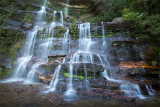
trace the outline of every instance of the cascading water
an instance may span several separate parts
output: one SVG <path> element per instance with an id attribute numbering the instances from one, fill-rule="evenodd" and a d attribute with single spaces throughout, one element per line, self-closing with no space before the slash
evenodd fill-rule
<path id="1" fill-rule="evenodd" d="M 42 6 L 40 11 L 38 12 L 36 24 L 34 28 L 29 32 L 27 38 L 25 42 L 24 51 L 22 57 L 18 59 L 16 68 L 11 80 L 15 80 L 15 81 L 19 80 L 17 81 L 24 79 L 26 74 L 26 69 L 27 65 L 31 59 L 32 58 L 35 45 L 36 38 L 38 30 L 41 30 L 43 25 L 38 25 L 41 23 L 45 21 L 44 17 L 46 13 L 45 8 L 46 3 L 47 1 L 45 0 L 44 3 L 44 5 Z"/>
<path id="2" fill-rule="evenodd" d="M 101 22 L 102 26 L 102 31 L 103 41 L 103 45 L 107 44 L 106 43 L 105 40 L 105 31 L 104 27 L 105 27 L 103 22 Z"/>
<path id="3" fill-rule="evenodd" d="M 34 64 L 33 65 L 31 69 L 28 73 L 27 75 L 26 82 L 30 81 L 30 82 L 34 81 L 34 77 L 37 70 L 38 70 L 39 66 L 48 62 L 48 57 L 52 48 L 51 49 L 52 43 L 53 35 L 50 34 L 53 34 L 51 30 L 46 30 L 45 33 L 46 37 L 48 35 L 52 36 L 49 38 L 44 40 L 42 39 L 41 38 L 42 42 L 39 46 L 39 51 L 42 52 L 38 55 L 39 57 L 38 61 Z"/>
<path id="4" fill-rule="evenodd" d="M 43 22 L 45 20 L 46 16 L 46 7 L 44 6 L 42 6 L 40 11 L 38 13 L 37 22 Z"/>
<path id="5" fill-rule="evenodd" d="M 147 89 L 149 95 L 154 95 L 152 91 L 152 86 L 150 85 L 146 85 L 146 89 Z"/>
<path id="6" fill-rule="evenodd" d="M 121 85 L 120 86 L 120 90 L 124 91 L 124 94 L 128 97 L 139 97 L 139 99 L 144 99 L 145 98 L 142 94 L 142 93 L 138 84 L 123 84 Z"/>
<path id="7" fill-rule="evenodd" d="M 58 25 L 56 26 L 60 25 L 58 26 L 63 26 L 63 12 L 61 11 L 54 11 L 53 13 L 54 15 L 53 22 L 54 22 Z M 59 18 L 58 19 L 60 20 L 57 20 L 58 15 L 56 14 L 59 14 Z"/>
<path id="8" fill-rule="evenodd" d="M 59 73 L 61 69 L 61 64 L 59 64 L 57 68 L 55 70 L 54 76 L 51 82 L 49 87 L 51 87 L 51 90 L 49 90 L 54 92 L 56 89 L 57 84 L 59 80 Z"/>
<path id="9" fill-rule="evenodd" d="M 124 95 L 126 95 L 128 97 L 139 97 L 137 98 L 142 99 L 146 98 L 144 97 L 138 84 L 134 84 L 123 80 L 116 80 L 113 78 L 112 77 L 112 76 L 109 76 L 108 72 L 109 70 L 111 75 L 113 74 L 112 73 L 110 69 L 108 70 L 106 69 L 108 68 L 104 67 L 105 69 L 103 73 L 103 76 L 109 81 L 110 81 L 121 84 L 120 86 L 120 90 L 124 91 Z"/>
<path id="10" fill-rule="evenodd" d="M 63 50 L 67 50 L 69 46 L 70 45 L 67 45 L 69 38 L 69 30 L 67 29 L 68 30 L 64 33 L 63 38 Z"/>
<path id="11" fill-rule="evenodd" d="M 68 6 L 66 5 L 69 5 L 70 1 L 71 0 L 66 0 L 66 3 L 65 12 L 64 12 L 67 17 L 68 15 Z"/>
<path id="12" fill-rule="evenodd" d="M 105 59 L 106 59 L 105 62 L 108 66 L 107 68 L 104 64 L 103 66 L 104 68 L 103 77 L 104 77 L 109 81 L 115 82 L 121 84 L 120 86 L 120 90 L 124 91 L 124 94 L 129 97 L 140 97 L 138 98 L 142 99 L 146 98 L 142 95 L 140 88 L 138 84 L 133 84 L 129 82 L 122 80 L 117 80 L 113 78 L 112 70 L 110 68 L 111 66 L 109 62 L 107 57 L 110 57 L 106 55 L 108 54 L 106 54 Z M 104 47 L 105 45 L 105 50 L 108 46 L 108 44 L 105 39 L 105 35 L 104 24 L 102 21 L 101 25 L 102 23 L 102 32 L 103 38 L 102 51 Z"/>
<path id="13" fill-rule="evenodd" d="M 13 81 L 25 80 L 25 82 L 30 82 L 34 81 L 34 79 L 35 75 L 39 68 L 39 66 L 48 62 L 48 57 L 50 54 L 52 47 L 53 35 L 54 33 L 53 28 L 57 26 L 63 26 L 63 12 L 61 11 L 54 11 L 54 19 L 52 23 L 48 26 L 46 27 L 45 23 L 46 13 L 46 6 L 47 0 L 44 0 L 44 2 L 43 6 L 42 6 L 40 11 L 37 12 L 37 18 L 34 28 L 30 31 L 29 32 L 27 38 L 25 42 L 24 51 L 24 53 L 22 57 L 18 59 L 18 63 L 17 65 L 14 73 L 11 80 Z M 41 36 L 41 42 L 38 46 L 39 53 L 35 56 L 38 57 L 38 58 L 35 63 L 36 64 L 33 64 L 29 72 L 27 74 L 26 68 L 31 59 L 34 54 L 34 49 L 37 35 Z M 58 14 L 59 15 L 59 19 L 57 22 L 56 20 Z"/>
<path id="14" fill-rule="evenodd" d="M 42 39 L 41 37 L 41 42 L 43 43 L 39 44 L 38 48 L 40 53 L 38 56 L 39 59 L 38 60 L 32 67 L 28 74 L 27 73 L 27 78 L 26 82 L 30 82 L 29 83 L 33 81 L 34 81 L 34 77 L 36 72 L 38 69 L 40 65 L 45 64 L 48 62 L 48 56 L 49 56 L 52 49 L 54 34 L 54 32 L 53 28 L 57 26 L 62 26 L 63 24 L 63 15 L 62 11 L 59 12 L 55 11 L 54 14 L 54 19 L 53 21 L 48 28 L 45 28 L 45 30 Z M 55 19 L 58 13 L 60 14 L 60 16 L 58 22 L 58 24 Z M 43 39 L 44 38 L 46 39 Z"/>
<path id="15" fill-rule="evenodd" d="M 69 64 L 70 62 L 69 71 L 69 78 L 68 82 L 67 91 L 66 90 L 65 95 L 70 97 L 71 96 L 75 96 L 76 94 L 75 89 L 73 87 L 73 64 L 76 63 L 82 62 L 83 63 L 92 63 L 93 61 L 92 54 L 90 52 L 90 47 L 92 42 L 91 40 L 90 27 L 90 23 L 83 23 L 85 24 L 81 24 L 78 26 L 79 30 L 79 50 L 71 56 L 70 60 Z M 52 91 L 55 91 L 56 87 L 56 86 L 58 82 L 59 72 L 61 70 L 56 68 L 55 73 L 56 73 L 54 79 L 53 77 L 52 81 L 50 85 Z M 66 35 L 68 35 L 69 31 L 68 29 L 67 31 L 64 35 L 64 39 L 63 43 L 66 43 L 65 38 Z M 87 83 L 87 70 L 85 74 L 86 75 L 85 78 L 86 76 L 86 81 Z M 82 55 L 82 58 L 79 57 Z"/>
<path id="16" fill-rule="evenodd" d="M 81 63 L 79 62 L 84 63 L 93 63 L 93 55 L 90 51 L 91 45 L 92 44 L 90 30 L 90 23 L 83 23 L 85 24 L 81 24 L 78 26 L 79 30 L 79 50 L 75 53 L 73 54 L 72 58 L 72 62 L 75 63 Z"/>
<path id="17" fill-rule="evenodd" d="M 90 73 L 88 69 L 91 69 L 86 65 L 100 66 L 105 69 L 104 70 L 103 75 L 107 80 L 111 82 L 118 83 L 119 87 L 119 89 L 123 92 L 125 96 L 130 97 L 138 97 L 139 99 L 143 99 L 145 98 L 142 94 L 140 87 L 138 84 L 134 84 L 124 80 L 117 80 L 113 78 L 111 66 L 108 59 L 109 59 L 108 53 L 104 52 L 108 49 L 108 42 L 107 36 L 105 39 L 105 26 L 103 22 L 100 24 L 102 24 L 101 29 L 103 37 L 103 44 L 101 45 L 103 50 L 99 52 L 93 52 L 92 48 L 94 42 L 93 42 L 91 38 L 90 23 L 86 23 L 80 24 L 78 25 L 79 35 L 78 43 L 79 48 L 73 53 L 70 52 L 70 43 L 71 45 L 72 47 L 72 41 L 70 42 L 70 37 L 69 30 L 70 29 L 66 28 L 66 31 L 63 36 L 62 51 L 66 50 L 66 53 L 70 55 L 65 58 L 64 58 L 62 63 L 59 64 L 55 69 L 55 71 L 52 79 L 49 86 L 50 88 L 49 92 L 50 91 L 55 92 L 57 88 L 58 90 L 60 85 L 61 88 L 61 85 L 62 81 L 66 86 L 62 87 L 62 88 L 66 88 L 64 95 L 68 97 L 74 97 L 78 95 L 77 93 L 84 92 L 90 93 L 90 91 L 96 92 L 99 88 L 92 86 L 91 80 L 88 79 L 91 73 Z M 34 82 L 35 76 L 36 78 L 36 73 L 40 73 L 37 71 L 41 71 L 41 65 L 47 66 L 47 64 L 53 64 L 49 62 L 48 61 L 48 56 L 51 56 L 53 51 L 53 47 L 54 43 L 53 44 L 54 34 L 54 27 L 59 26 L 63 26 L 63 12 L 61 11 L 54 11 L 53 14 L 53 20 L 54 21 L 49 24 L 48 25 L 45 21 L 47 11 L 46 10 L 46 4 L 47 0 L 44 0 L 44 4 L 38 12 L 36 20 L 37 20 L 34 27 L 31 31 L 29 31 L 26 39 L 24 47 L 24 51 L 22 57 L 18 59 L 18 63 L 16 67 L 15 72 L 13 76 L 13 79 L 18 80 L 25 80 L 25 82 Z M 68 75 L 67 84 L 64 83 L 65 79 L 65 75 L 61 76 L 62 66 L 68 63 L 69 64 L 68 71 L 69 77 Z M 147 89 L 149 95 L 154 95 L 153 92 L 151 85 L 146 85 L 146 89 Z M 97 74 L 101 71 L 90 71 L 95 74 L 94 75 L 94 79 L 96 82 L 96 72 Z M 48 82 L 52 75 L 51 75 L 46 74 L 49 76 L 47 82 Z M 83 80 L 78 79 L 79 74 L 83 79 Z M 30 60 L 34 57 L 36 57 L 34 61 Z M 68 15 L 68 12 L 64 13 Z M 36 39 L 37 36 L 41 36 L 39 37 Z M 79 86 L 75 85 L 78 83 Z M 108 91 L 110 88 L 108 89 L 105 87 Z M 29 70 L 28 72 L 25 70 Z M 105 92 L 103 89 L 101 90 Z M 95 34 L 97 34 L 97 31 L 96 32 Z M 78 65 L 79 63 L 80 67 Z M 37 42 L 35 41 L 38 40 Z M 97 30 L 97 26 L 96 29 Z"/>
<path id="18" fill-rule="evenodd" d="M 73 87 L 73 67 L 72 62 L 70 62 L 69 71 L 69 80 L 67 88 L 67 91 L 65 93 L 66 96 L 71 97 L 76 95 L 76 92 L 74 88 Z"/>

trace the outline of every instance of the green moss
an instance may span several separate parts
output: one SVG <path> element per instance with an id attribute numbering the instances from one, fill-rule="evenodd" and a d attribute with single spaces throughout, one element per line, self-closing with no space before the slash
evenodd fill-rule
<path id="1" fill-rule="evenodd" d="M 49 15 L 47 15 L 46 20 L 48 22 L 53 22 L 53 16 Z"/>
<path id="2" fill-rule="evenodd" d="M 98 38 L 102 38 L 104 36 L 97 35 L 99 36 L 95 36 Z"/>
<path id="3" fill-rule="evenodd" d="M 95 37 L 94 34 L 91 34 L 91 38 L 94 38 Z"/>
<path id="4" fill-rule="evenodd" d="M 78 33 L 78 29 L 77 25 L 73 23 L 73 24 L 70 25 L 69 28 L 71 36 L 74 40 L 78 39 L 79 35 Z"/>
<path id="5" fill-rule="evenodd" d="M 155 50 L 158 54 L 160 57 L 160 47 L 152 46 L 151 45 L 151 49 Z"/>
<path id="6" fill-rule="evenodd" d="M 152 66 L 156 66 L 157 64 L 157 62 L 155 61 L 150 62 L 152 63 Z"/>
<path id="7" fill-rule="evenodd" d="M 19 41 L 21 41 L 23 37 L 22 33 L 18 31 L 12 30 L 5 30 L 0 27 L 0 52 L 4 53 L 8 53 L 9 49 L 10 51 L 11 46 L 18 42 Z"/>
<path id="8" fill-rule="evenodd" d="M 24 39 L 23 39 L 19 42 L 18 42 L 12 47 L 11 52 L 11 53 L 7 56 L 11 58 L 11 64 L 14 64 L 15 59 L 14 59 L 16 55 L 16 54 L 20 49 L 24 41 Z"/>
<path id="9" fill-rule="evenodd" d="M 66 31 L 65 27 L 63 26 L 58 26 L 54 28 L 55 32 L 54 33 L 54 37 L 58 37 L 59 38 L 63 36 L 63 35 Z"/>
<path id="10" fill-rule="evenodd" d="M 113 37 L 114 35 L 114 33 L 112 32 L 108 35 L 106 36 L 109 37 Z"/>
<path id="11" fill-rule="evenodd" d="M 121 47 L 125 47 L 127 45 L 125 43 L 121 43 Z"/>
<path id="12" fill-rule="evenodd" d="M 85 77 L 76 75 L 73 75 L 73 78 L 82 79 L 82 80 L 86 78 Z M 64 76 L 68 78 L 70 77 L 69 73 L 64 73 Z M 91 79 L 93 77 L 87 77 L 87 79 Z"/>
<path id="13" fill-rule="evenodd" d="M 31 23 L 32 21 L 31 15 L 30 14 L 26 14 L 28 15 L 25 15 L 23 19 L 23 23 L 28 22 L 26 23 Z"/>
<path id="14" fill-rule="evenodd" d="M 0 67 L 0 78 L 6 78 L 7 77 L 12 73 L 12 69 L 8 69 L 3 67 Z"/>

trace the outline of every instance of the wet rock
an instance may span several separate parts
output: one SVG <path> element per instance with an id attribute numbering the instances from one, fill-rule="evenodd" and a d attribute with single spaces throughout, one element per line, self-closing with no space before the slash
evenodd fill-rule
<path id="1" fill-rule="evenodd" d="M 63 54 L 59 54 L 55 55 L 48 56 L 48 58 L 50 58 L 61 57 L 65 57 L 67 55 Z"/>
<path id="2" fill-rule="evenodd" d="M 7 23 L 13 26 L 18 26 L 22 25 L 22 23 L 18 21 L 11 19 L 8 18 L 6 21 L 6 23 Z"/>
<path id="3" fill-rule="evenodd" d="M 81 68 L 83 71 L 85 66 L 87 71 L 88 72 L 103 72 L 104 70 L 104 69 L 103 65 L 94 64 L 90 63 L 78 63 L 76 64 L 77 63 L 73 64 L 73 66 L 80 70 Z"/>
<path id="4" fill-rule="evenodd" d="M 33 25 L 28 23 L 24 23 L 22 26 L 26 29 L 30 29 L 34 26 Z"/>

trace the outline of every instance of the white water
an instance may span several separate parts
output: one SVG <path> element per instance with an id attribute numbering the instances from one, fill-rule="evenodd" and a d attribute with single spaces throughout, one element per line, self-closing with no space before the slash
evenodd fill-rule
<path id="1" fill-rule="evenodd" d="M 57 25 L 62 26 L 63 26 L 63 12 L 61 11 L 54 11 L 53 14 L 54 14 L 53 23 L 54 21 Z M 57 18 L 58 16 L 59 18 L 58 19 L 60 20 L 57 20 Z"/>
<path id="2" fill-rule="evenodd" d="M 145 98 L 142 94 L 142 93 L 138 84 L 123 84 L 121 85 L 120 86 L 120 90 L 124 91 L 124 94 L 128 97 L 139 97 L 139 99 L 144 99 Z"/>
<path id="3" fill-rule="evenodd" d="M 15 81 L 19 81 L 25 79 L 26 73 L 26 68 L 31 59 L 33 55 L 35 45 L 37 33 L 39 29 L 40 31 L 42 28 L 42 24 L 40 27 L 39 24 L 40 23 L 44 22 L 45 18 L 44 20 L 46 12 L 45 9 L 45 4 L 47 1 L 45 0 L 44 3 L 44 5 L 42 6 L 40 11 L 38 12 L 37 16 L 36 20 L 37 19 L 35 27 L 30 31 L 29 32 L 25 42 L 24 49 L 22 57 L 19 58 L 17 62 L 18 62 L 14 73 L 12 77 L 11 78 L 11 82 L 12 80 Z"/>
<path id="4" fill-rule="evenodd" d="M 31 69 L 27 75 L 27 81 L 26 79 L 27 83 L 29 81 L 32 81 L 30 82 L 34 81 L 35 72 L 37 71 L 40 65 L 45 64 L 48 62 L 48 56 L 49 56 L 53 46 L 54 30 L 53 31 L 54 27 L 58 26 L 62 26 L 63 24 L 63 15 L 62 11 L 56 12 L 58 11 L 54 11 L 54 21 L 50 24 L 51 25 L 47 27 L 49 28 L 45 28 L 44 34 L 42 34 L 43 36 L 41 40 L 42 40 L 41 42 L 43 43 L 39 44 L 38 48 L 40 53 L 39 53 L 38 57 L 38 61 L 33 65 Z M 59 20 L 57 22 L 55 19 L 58 13 L 60 14 Z M 43 39 L 44 38 L 46 39 Z"/>
<path id="5" fill-rule="evenodd" d="M 150 85 L 146 85 L 146 89 L 147 89 L 149 95 L 154 95 L 152 91 L 152 86 Z"/>
<path id="6" fill-rule="evenodd" d="M 144 97 L 138 84 L 134 84 L 126 81 L 124 80 L 114 80 L 116 79 L 112 78 L 112 74 L 111 75 L 110 77 L 108 73 L 109 72 L 107 71 L 111 71 L 109 73 L 112 73 L 111 70 L 109 70 L 111 69 L 107 70 L 106 66 L 105 69 L 103 73 L 103 76 L 109 81 L 115 82 L 121 84 L 120 86 L 120 90 L 124 91 L 124 94 L 128 97 L 138 97 L 140 99 L 145 99 L 145 97 Z"/>
<path id="7" fill-rule="evenodd" d="M 59 80 L 59 73 L 61 69 L 61 65 L 60 63 L 56 69 L 55 68 L 54 76 L 49 86 L 50 87 L 52 88 L 48 91 L 53 91 L 53 93 L 56 89 L 57 84 Z"/>
<path id="8" fill-rule="evenodd" d="M 49 86 L 50 88 L 48 92 L 51 91 L 53 92 L 56 91 L 56 88 L 59 81 L 59 75 L 61 68 L 61 64 L 59 64 L 58 67 L 57 66 L 54 73 L 54 77 L 53 77 Z M 67 50 L 67 46 L 66 46 L 68 42 L 68 40 L 69 30 L 67 29 L 68 30 L 64 33 L 63 42 L 63 48 L 62 46 L 63 50 Z M 65 63 L 65 58 L 64 58 L 62 63 Z"/>
<path id="9" fill-rule="evenodd" d="M 67 88 L 67 91 L 65 92 L 65 96 L 72 97 L 72 96 L 76 96 L 76 92 L 74 88 L 73 87 L 73 67 L 72 63 L 70 63 L 69 70 L 69 80 Z"/>
<path id="10" fill-rule="evenodd" d="M 40 53 L 38 59 L 38 61 L 34 64 L 33 65 L 30 71 L 28 72 L 26 80 L 28 83 L 28 81 L 33 82 L 34 80 L 35 73 L 38 71 L 39 66 L 48 62 L 48 57 L 52 48 L 51 49 L 52 43 L 52 38 L 50 38 L 43 40 L 45 42 L 43 42 L 39 45 L 40 51 L 39 49 Z M 50 32 L 49 33 L 50 35 Z"/>
<path id="11" fill-rule="evenodd" d="M 121 84 L 120 86 L 120 90 L 124 91 L 124 94 L 129 97 L 138 97 L 139 99 L 143 99 L 145 98 L 141 92 L 141 90 L 138 84 L 134 84 L 126 81 L 124 80 L 117 80 L 113 78 L 112 70 L 109 68 L 111 67 L 107 57 L 110 57 L 106 55 L 105 58 L 106 60 L 105 61 L 108 66 L 108 68 L 103 65 L 104 69 L 104 72 L 102 73 L 103 77 L 104 77 L 109 81 L 115 82 Z M 104 47 L 105 45 L 105 49 L 108 47 L 105 39 L 105 33 L 104 24 L 102 21 L 101 25 L 102 23 L 102 33 L 103 39 L 102 50 Z"/>
<path id="12" fill-rule="evenodd" d="M 103 45 L 105 45 L 106 44 L 105 39 L 105 29 L 104 28 L 105 26 L 103 22 L 101 22 L 102 26 L 102 31 L 103 41 Z"/>
<path id="13" fill-rule="evenodd" d="M 66 12 L 64 12 L 67 17 L 68 15 L 68 6 L 70 2 L 70 0 L 66 0 L 66 4 L 67 4 L 64 11 Z"/>
<path id="14" fill-rule="evenodd" d="M 46 11 L 46 6 L 47 0 L 44 0 L 44 2 L 43 6 L 42 6 L 40 11 L 37 12 L 37 18 L 34 28 L 30 31 L 29 32 L 27 38 L 25 42 L 23 56 L 20 58 L 19 58 L 17 62 L 18 62 L 14 73 L 11 79 L 11 81 L 16 81 L 25 80 L 26 83 L 30 83 L 34 81 L 35 74 L 38 72 L 39 66 L 48 62 L 48 56 L 49 56 L 52 49 L 53 41 L 53 35 L 54 33 L 53 28 L 57 26 L 63 26 L 63 15 L 62 11 L 55 11 L 54 14 L 54 22 L 53 22 L 48 26 L 45 25 Z M 38 46 L 38 51 L 40 52 L 36 54 L 37 59 L 38 58 L 35 63 L 31 66 L 31 68 L 28 73 L 27 73 L 26 69 L 28 64 L 32 58 L 33 55 L 35 50 L 34 49 L 37 35 L 39 35 L 41 38 L 41 42 Z M 56 19 L 59 14 L 59 19 L 57 22 Z"/>
<path id="15" fill-rule="evenodd" d="M 45 21 L 46 14 L 46 10 L 45 4 L 38 13 L 37 22 L 35 26 L 32 31 L 30 31 L 27 37 L 24 48 L 24 52 L 23 57 L 19 58 L 18 62 L 13 78 L 17 80 L 25 79 L 26 75 L 26 68 L 32 57 L 33 56 L 35 44 L 37 33 L 40 30 L 45 29 L 45 32 L 43 36 L 45 38 L 42 42 L 38 47 L 39 48 L 41 53 L 39 54 L 37 62 L 33 65 L 27 75 L 27 81 L 34 81 L 34 77 L 36 73 L 39 68 L 39 66 L 48 62 L 48 56 L 50 53 L 52 44 L 53 34 L 52 29 L 56 26 L 63 26 L 63 15 L 62 11 L 54 11 L 54 15 L 53 22 L 48 28 L 43 27 L 43 23 Z M 90 23 L 83 23 L 78 26 L 79 32 L 79 50 L 71 56 L 69 70 L 69 78 L 68 83 L 67 90 L 65 93 L 66 96 L 75 96 L 76 94 L 73 83 L 73 72 L 74 72 L 73 68 L 73 64 L 76 63 L 94 63 L 93 56 L 93 52 L 92 54 L 91 49 L 92 43 L 90 29 Z M 106 68 L 105 68 L 104 72 L 104 76 L 107 80 L 119 83 L 121 83 L 120 88 L 123 92 L 124 91 L 126 96 L 131 97 L 137 97 L 137 96 L 141 99 L 145 98 L 142 94 L 139 85 L 135 84 L 127 84 L 129 83 L 122 80 L 116 80 L 110 77 Z M 58 83 L 59 81 L 59 75 L 61 68 L 61 63 L 55 70 L 54 77 L 50 83 L 51 91 L 55 91 Z M 66 48 L 65 45 L 66 46 L 68 39 L 69 31 L 68 29 L 64 35 L 63 48 L 67 49 Z M 87 79 L 87 71 L 85 67 L 84 66 L 85 76 L 85 80 L 86 88 L 89 89 L 89 83 Z M 103 22 L 102 23 L 103 45 L 107 43 L 105 41 L 104 38 L 105 32 Z M 102 65 L 104 66 L 103 61 L 100 55 L 96 54 L 96 55 L 99 59 Z M 146 90 L 147 88 L 149 94 L 151 95 L 151 88 L 147 86 L 146 85 Z M 58 16 L 59 14 L 59 19 L 58 21 L 56 20 Z M 107 59 L 107 63 L 110 67 L 110 65 Z M 50 35 L 48 39 L 46 39 L 48 35 Z M 64 58 L 63 63 L 66 62 Z M 110 73 L 111 75 L 111 71 L 109 68 Z"/>
<path id="16" fill-rule="evenodd" d="M 76 93 L 74 88 L 73 87 L 73 64 L 76 63 L 93 63 L 93 56 L 91 52 L 90 53 L 91 43 L 92 45 L 90 30 L 90 23 L 85 23 L 78 25 L 79 31 L 79 50 L 72 55 L 70 60 L 69 75 L 69 81 L 67 87 L 67 92 L 66 90 L 65 95 L 70 97 L 71 96 L 76 96 Z M 89 85 L 87 78 L 87 73 L 86 68 L 84 68 L 85 74 L 85 82 L 87 90 L 88 88 L 88 83 Z"/>
<path id="17" fill-rule="evenodd" d="M 67 29 L 68 30 L 64 33 L 63 38 L 63 50 L 67 50 L 69 47 L 68 43 L 69 39 L 69 30 Z"/>
<path id="18" fill-rule="evenodd" d="M 73 54 L 71 58 L 73 64 L 74 63 L 81 63 L 79 62 L 84 63 L 93 63 L 93 55 L 90 51 L 91 45 L 93 42 L 91 40 L 90 27 L 90 23 L 84 23 L 82 24 L 81 24 L 78 26 L 79 30 L 79 50 L 75 53 Z"/>
<path id="19" fill-rule="evenodd" d="M 46 16 L 46 7 L 44 6 L 42 6 L 40 12 L 39 10 L 37 20 L 38 24 L 39 22 L 43 22 L 45 20 Z"/>

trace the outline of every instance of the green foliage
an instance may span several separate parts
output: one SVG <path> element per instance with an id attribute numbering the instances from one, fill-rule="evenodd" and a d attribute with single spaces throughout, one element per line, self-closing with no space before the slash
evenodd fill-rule
<path id="1" fill-rule="evenodd" d="M 3 30 L 1 26 L 0 29 L 0 52 L 4 53 L 8 51 L 9 51 L 9 48 L 14 44 L 18 42 L 16 41 L 20 41 L 22 38 L 23 37 L 21 33 L 17 31 L 13 30 Z"/>
<path id="2" fill-rule="evenodd" d="M 125 3 L 130 9 L 138 11 L 142 13 L 146 13 L 146 11 L 149 15 L 154 14 L 159 14 L 160 13 L 159 9 L 160 11 L 159 0 L 125 0 Z"/>
<path id="3" fill-rule="evenodd" d="M 125 21 L 133 22 L 141 20 L 144 16 L 144 13 L 140 13 L 135 11 L 131 11 L 127 8 L 126 8 L 124 9 L 123 10 L 123 15 L 122 16 Z"/>
<path id="4" fill-rule="evenodd" d="M 93 22 L 109 21 L 113 21 L 111 20 L 116 17 L 120 17 L 121 15 L 121 9 L 125 8 L 124 7 L 124 2 L 125 4 L 124 0 L 94 0 L 96 5 L 96 10 L 92 10 L 95 11 L 96 11 L 96 16 L 94 17 L 89 18 L 88 21 Z"/>
<path id="5" fill-rule="evenodd" d="M 145 34 L 149 34 L 153 36 L 153 37 L 151 38 L 160 40 L 159 33 L 160 35 L 160 13 L 159 9 L 160 11 L 160 6 L 157 4 L 159 4 L 159 0 L 126 0 L 125 3 L 127 7 L 128 8 L 123 9 L 122 14 L 124 15 L 122 15 L 125 21 L 133 22 L 135 26 L 135 31 L 141 33 Z"/>
<path id="6" fill-rule="evenodd" d="M 152 66 L 156 66 L 157 64 L 157 62 L 156 61 L 152 61 Z"/>
<path id="7" fill-rule="evenodd" d="M 157 15 L 153 15 L 149 16 L 144 20 L 142 22 L 143 26 L 144 26 L 147 28 L 143 31 L 148 32 L 152 35 L 157 36 L 155 37 L 159 37 L 160 31 L 160 16 L 158 13 Z"/>
<path id="8" fill-rule="evenodd" d="M 160 57 L 160 47 L 152 46 L 151 45 L 151 49 L 155 50 L 158 54 Z"/>

